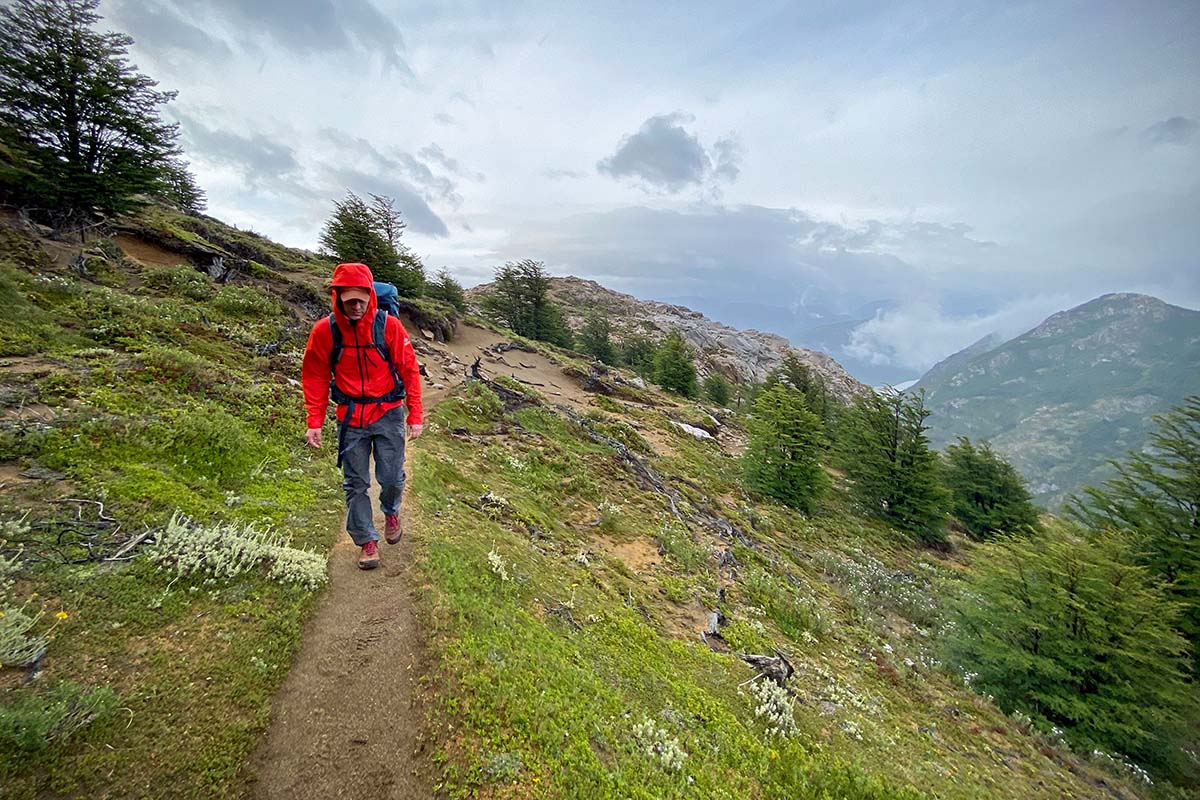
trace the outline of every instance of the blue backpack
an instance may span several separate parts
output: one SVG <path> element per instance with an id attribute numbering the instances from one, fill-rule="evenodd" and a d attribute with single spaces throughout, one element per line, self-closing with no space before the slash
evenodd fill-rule
<path id="1" fill-rule="evenodd" d="M 385 282 L 375 281 L 374 288 L 376 295 L 378 308 L 393 316 L 399 317 L 400 311 L 398 300 L 398 290 L 393 284 Z"/>

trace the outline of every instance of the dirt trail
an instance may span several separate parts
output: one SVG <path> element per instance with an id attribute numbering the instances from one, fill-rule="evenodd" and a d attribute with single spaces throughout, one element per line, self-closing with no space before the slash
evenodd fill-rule
<path id="1" fill-rule="evenodd" d="M 424 632 L 414 604 L 416 590 L 412 551 L 421 545 L 410 533 L 396 546 L 381 545 L 381 568 L 366 572 L 356 569 L 357 550 L 343 529 L 331 554 L 331 586 L 304 632 L 302 649 L 272 704 L 271 728 L 248 764 L 254 797 L 295 799 L 343 797 L 363 800 L 432 798 L 436 772 L 422 733 L 429 701 L 420 678 L 430 674 L 431 664 L 424 649 Z M 431 344 L 408 326 L 429 376 L 423 383 L 423 399 L 428 410 L 464 379 L 467 366 L 479 355 L 486 375 L 510 375 L 534 384 L 556 401 L 585 407 L 590 401 L 580 386 L 544 355 L 518 351 L 495 355 L 488 349 L 508 339 L 489 330 L 463 325 L 452 344 Z M 377 487 L 373 486 L 373 503 L 377 503 Z"/>

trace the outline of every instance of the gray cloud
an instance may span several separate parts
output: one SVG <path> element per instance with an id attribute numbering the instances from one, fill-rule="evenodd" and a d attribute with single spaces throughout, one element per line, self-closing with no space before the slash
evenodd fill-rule
<path id="1" fill-rule="evenodd" d="M 114 16 L 119 22 L 122 28 L 131 34 L 140 48 L 157 55 L 173 52 L 181 52 L 211 60 L 225 59 L 232 55 L 232 50 L 226 42 L 216 38 L 181 16 L 173 9 L 151 0 L 123 0 L 114 7 Z"/>
<path id="2" fill-rule="evenodd" d="M 292 148 L 256 132 L 242 134 L 223 129 L 211 128 L 197 119 L 174 110 L 180 123 L 182 136 L 189 154 L 212 162 L 226 165 L 239 171 L 251 186 L 300 197 L 313 197 L 315 192 L 305 184 L 301 167 Z"/>
<path id="3" fill-rule="evenodd" d="M 681 112 L 653 116 L 646 120 L 637 132 L 623 137 L 614 153 L 597 163 L 597 171 L 617 179 L 632 178 L 650 187 L 675 193 L 691 185 L 699 186 L 712 177 L 732 180 L 737 177 L 740 156 L 736 142 L 731 138 L 719 140 L 714 148 L 718 167 L 714 171 L 713 160 L 695 135 L 687 131 L 683 126 L 694 121 L 694 116 Z"/>
<path id="4" fill-rule="evenodd" d="M 486 179 L 482 173 L 472 171 L 464 167 L 457 159 L 449 157 L 438 144 L 433 143 L 419 150 L 417 155 L 428 161 L 436 162 L 451 173 L 480 183 Z"/>
<path id="5" fill-rule="evenodd" d="M 386 154 L 364 139 L 333 128 L 323 128 L 319 134 L 322 138 L 345 152 L 361 158 L 366 169 L 381 175 L 401 174 L 409 181 L 408 192 L 419 194 L 426 203 L 437 201 L 444 202 L 457 209 L 463 201 L 452 178 L 436 173 L 427 163 L 409 153 L 394 148 Z M 441 162 L 448 162 L 461 169 L 456 160 L 449 158 L 436 144 L 422 149 L 421 154 Z"/>
<path id="6" fill-rule="evenodd" d="M 386 195 L 395 201 L 395 207 L 402 212 L 409 230 L 437 237 L 449 236 L 449 231 L 443 220 L 433 211 L 423 197 L 406 182 L 391 176 L 365 172 L 351 168 L 327 168 L 326 173 L 331 182 L 357 193 Z"/>
<path id="7" fill-rule="evenodd" d="M 1175 116 L 1156 123 L 1150 126 L 1141 133 L 1142 139 L 1150 145 L 1163 144 L 1186 144 L 1192 140 L 1200 126 L 1195 119 L 1179 116 Z"/>
<path id="8" fill-rule="evenodd" d="M 207 36 L 194 25 L 183 21 L 184 16 L 196 22 L 196 14 L 214 13 L 232 23 L 232 36 L 253 52 L 251 41 L 259 35 L 265 35 L 283 48 L 304 53 L 326 53 L 363 51 L 378 55 L 386 67 L 411 78 L 412 72 L 405 58 L 405 42 L 395 23 L 368 0 L 210 0 L 206 7 L 182 0 L 165 0 L 171 11 L 151 0 L 124 0 L 121 18 L 135 21 L 143 15 L 158 16 L 157 24 L 174 23 L 178 37 L 181 24 L 187 25 Z"/>
<path id="9" fill-rule="evenodd" d="M 455 126 L 458 124 L 456 119 L 450 114 L 442 112 L 434 113 L 434 120 L 440 124 L 450 126 Z"/>
<path id="10" fill-rule="evenodd" d="M 730 137 L 719 139 L 714 143 L 713 148 L 715 166 L 713 171 L 716 176 L 732 182 L 736 180 L 740 172 L 740 166 L 742 151 L 740 143 L 732 134 Z"/>
<path id="11" fill-rule="evenodd" d="M 554 180 L 569 179 L 579 179 L 587 177 L 587 173 L 575 170 L 556 168 L 549 168 L 542 171 L 543 176 Z"/>

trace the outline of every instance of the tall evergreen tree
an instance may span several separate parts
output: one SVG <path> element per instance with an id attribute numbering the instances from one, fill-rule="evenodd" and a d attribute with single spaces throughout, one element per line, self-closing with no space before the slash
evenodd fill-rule
<path id="1" fill-rule="evenodd" d="M 678 330 L 672 330 L 665 338 L 656 351 L 654 358 L 654 381 L 664 388 L 690 398 L 699 397 L 698 376 L 693 361 L 693 350 Z"/>
<path id="2" fill-rule="evenodd" d="M 121 33 L 96 31 L 98 0 L 18 0 L 0 9 L 0 139 L 9 155 L 0 176 L 24 176 L 24 182 L 3 187 L 12 199 L 39 206 L 54 224 L 81 224 L 96 214 L 121 214 L 137 206 L 140 195 L 155 193 L 173 156 L 177 155 L 178 125 L 163 122 L 158 112 L 176 93 L 158 91 L 156 82 L 138 71 L 125 59 L 133 39 Z"/>
<path id="3" fill-rule="evenodd" d="M 374 276 L 379 280 L 381 273 L 398 268 L 399 263 L 394 248 L 377 232 L 375 217 L 367 204 L 355 193 L 349 192 L 344 200 L 335 202 L 334 211 L 320 235 L 319 240 L 326 255 L 339 261 L 363 263 L 370 267 Z"/>
<path id="4" fill-rule="evenodd" d="M 450 275 L 446 269 L 442 269 L 437 274 L 436 279 L 428 282 L 426 289 L 426 295 L 430 297 L 450 304 L 460 311 L 466 311 L 466 299 L 462 285 Z"/>
<path id="5" fill-rule="evenodd" d="M 760 394 L 755 401 L 748 425 L 750 436 L 743 464 L 748 487 L 807 513 L 812 513 L 819 498 L 830 482 L 819 462 L 821 420 L 808 409 L 804 394 L 787 384 L 779 383 Z"/>
<path id="6" fill-rule="evenodd" d="M 642 377 L 652 379 L 654 372 L 654 355 L 659 347 L 659 343 L 643 335 L 634 334 L 624 337 L 619 347 L 619 359 L 621 363 L 627 365 Z"/>
<path id="7" fill-rule="evenodd" d="M 890 391 L 883 394 L 874 392 L 857 398 L 841 421 L 839 435 L 842 464 L 851 483 L 851 494 L 870 514 L 920 538 L 926 544 L 943 546 L 946 540 L 945 525 L 946 494 L 939 481 L 937 455 L 929 447 L 925 422 L 930 412 L 924 406 L 923 394 L 914 395 Z"/>
<path id="8" fill-rule="evenodd" d="M 780 365 L 770 372 L 765 381 L 765 388 L 769 388 L 779 383 L 783 383 L 793 387 L 804 395 L 808 408 L 824 420 L 828 420 L 835 405 L 821 376 L 809 366 L 803 362 L 793 353 L 789 352 L 784 358 Z"/>
<path id="9" fill-rule="evenodd" d="M 578 346 L 581 351 L 592 356 L 605 364 L 616 365 L 617 361 L 616 350 L 611 339 L 611 330 L 608 318 L 602 314 L 597 313 L 588 316 L 587 320 L 578 335 Z"/>
<path id="10" fill-rule="evenodd" d="M 1116 529 L 1129 531 L 1134 538 L 1141 560 L 1165 585 L 1170 596 L 1183 607 L 1182 630 L 1192 644 L 1194 673 L 1200 676 L 1200 396 L 1187 397 L 1183 405 L 1155 418 L 1158 427 L 1143 450 L 1130 452 L 1124 462 L 1112 461 L 1118 475 L 1098 487 L 1086 487 L 1083 497 L 1073 497 L 1068 503 L 1068 514 L 1096 530 Z"/>
<path id="11" fill-rule="evenodd" d="M 975 689 L 990 694 L 1006 712 L 1021 710 L 1046 728 L 1059 727 L 1076 747 L 1124 754 L 1177 780 L 1196 773 L 1180 747 L 1197 710 L 1194 686 L 1187 678 L 1186 641 L 1174 630 L 1179 607 L 1167 599 L 1144 568 L 1134 564 L 1135 549 L 1123 534 L 1109 533 L 1090 540 L 1053 527 L 1032 537 L 1000 537 L 976 550 L 967 592 L 951 607 L 947 660 L 971 675 Z"/>
<path id="12" fill-rule="evenodd" d="M 565 347 L 572 347 L 573 339 L 561 309 L 549 297 L 550 278 L 541 262 L 526 259 L 519 262 L 510 262 L 496 269 L 492 292 L 484 300 L 484 310 L 492 318 L 506 325 L 517 334 Z"/>
<path id="13" fill-rule="evenodd" d="M 163 171 L 156 194 L 188 214 L 197 215 L 204 211 L 206 204 L 206 195 L 196 182 L 185 161 L 174 158 L 169 160 Z"/>
<path id="14" fill-rule="evenodd" d="M 1028 532 L 1038 526 L 1038 514 L 1022 478 L 1010 464 L 994 452 L 986 442 L 976 447 L 967 437 L 960 437 L 957 443 L 947 447 L 943 454 L 943 482 L 950 494 L 952 512 L 973 538 L 982 539 L 995 535 Z"/>

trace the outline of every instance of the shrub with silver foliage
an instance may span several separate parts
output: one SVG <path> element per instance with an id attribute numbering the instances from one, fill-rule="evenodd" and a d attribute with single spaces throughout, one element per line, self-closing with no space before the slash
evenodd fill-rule
<path id="1" fill-rule="evenodd" d="M 311 590 L 317 588 L 327 580 L 325 555 L 289 546 L 280 534 L 256 529 L 253 524 L 197 525 L 177 511 L 164 530 L 157 535 L 156 541 L 148 550 L 149 557 L 162 569 L 174 569 L 180 576 L 200 573 L 227 579 L 266 566 L 268 578 L 283 583 L 294 583 Z"/>

